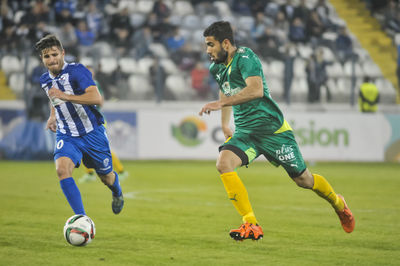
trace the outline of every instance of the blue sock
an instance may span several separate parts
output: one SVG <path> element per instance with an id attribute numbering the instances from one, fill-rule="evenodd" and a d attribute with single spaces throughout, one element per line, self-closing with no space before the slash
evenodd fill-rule
<path id="1" fill-rule="evenodd" d="M 114 171 L 115 176 L 115 180 L 113 184 L 114 185 L 108 185 L 108 186 L 112 192 L 113 196 L 121 196 L 122 192 L 119 181 L 118 174 Z"/>
<path id="2" fill-rule="evenodd" d="M 60 181 L 60 185 L 63 192 L 69 203 L 75 214 L 81 214 L 86 215 L 84 209 L 82 200 L 80 192 L 73 178 L 69 177 Z"/>

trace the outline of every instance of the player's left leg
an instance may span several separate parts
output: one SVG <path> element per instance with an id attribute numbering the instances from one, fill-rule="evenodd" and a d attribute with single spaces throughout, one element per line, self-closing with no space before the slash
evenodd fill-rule
<path id="1" fill-rule="evenodd" d="M 113 171 L 109 173 L 104 175 L 105 174 L 98 174 L 103 183 L 108 186 L 108 187 L 112 192 L 112 198 L 113 196 L 112 205 L 112 209 L 115 214 L 119 214 L 121 212 L 124 205 L 124 200 L 119 180 L 118 175 L 115 171 Z"/>
<path id="2" fill-rule="evenodd" d="M 347 233 L 351 233 L 354 229 L 355 225 L 355 220 L 353 215 L 351 211 L 348 207 L 343 197 L 343 196 L 336 194 L 332 187 L 326 179 L 322 176 L 317 174 L 313 174 L 307 169 L 299 176 L 293 178 L 297 185 L 304 188 L 311 189 L 318 195 L 330 203 L 335 210 L 341 222 L 343 228 Z"/>

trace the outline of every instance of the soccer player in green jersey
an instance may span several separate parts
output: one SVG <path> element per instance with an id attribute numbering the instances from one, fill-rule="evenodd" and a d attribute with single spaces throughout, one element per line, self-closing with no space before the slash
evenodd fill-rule
<path id="1" fill-rule="evenodd" d="M 221 21 L 211 24 L 204 32 L 205 41 L 207 48 L 207 53 L 213 62 L 210 67 L 210 72 L 220 86 L 220 100 L 205 104 L 198 115 L 208 114 L 212 111 L 221 110 L 222 130 L 227 141 L 219 147 L 220 153 L 216 165 L 229 198 L 243 219 L 243 223 L 239 228 L 230 231 L 230 236 L 236 240 L 250 239 L 257 240 L 263 237 L 263 231 L 256 218 L 249 200 L 247 191 L 241 180 L 235 171 L 237 167 L 247 165 L 260 155 L 264 155 L 271 163 L 277 166 L 281 165 L 296 184 L 300 187 L 312 190 L 330 203 L 338 215 L 344 230 L 349 234 L 354 230 L 355 220 L 343 197 L 335 193 L 333 189 L 326 179 L 320 175 L 311 173 L 307 168 L 293 134 L 292 129 L 285 119 L 276 102 L 272 99 L 265 79 L 260 61 L 256 54 L 250 49 L 246 47 L 236 47 L 233 36 L 233 32 L 229 22 Z M 234 116 L 235 132 L 230 129 L 229 124 L 232 108 Z"/>

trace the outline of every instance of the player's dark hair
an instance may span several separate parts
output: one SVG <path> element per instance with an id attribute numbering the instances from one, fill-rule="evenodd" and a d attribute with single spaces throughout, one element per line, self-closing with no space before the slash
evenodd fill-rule
<path id="1" fill-rule="evenodd" d="M 38 54 L 42 55 L 42 50 L 50 48 L 54 46 L 58 47 L 62 52 L 63 48 L 63 47 L 60 41 L 55 35 L 51 34 L 47 35 L 41 39 L 35 44 L 35 49 L 40 53 Z"/>
<path id="2" fill-rule="evenodd" d="M 215 22 L 208 27 L 204 30 L 203 35 L 204 37 L 213 36 L 217 41 L 222 42 L 226 39 L 228 39 L 232 45 L 236 45 L 235 44 L 233 36 L 233 31 L 231 26 L 229 22 L 225 21 L 217 21 L 219 22 Z"/>

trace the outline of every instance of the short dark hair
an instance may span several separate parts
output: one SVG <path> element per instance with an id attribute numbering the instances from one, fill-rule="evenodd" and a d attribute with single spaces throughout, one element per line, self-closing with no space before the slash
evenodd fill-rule
<path id="1" fill-rule="evenodd" d="M 233 45 L 235 44 L 233 36 L 233 31 L 231 26 L 229 22 L 225 21 L 217 21 L 212 24 L 204 30 L 203 35 L 204 37 L 213 36 L 217 41 L 222 42 L 226 39 L 228 39 L 231 43 Z"/>
<path id="2" fill-rule="evenodd" d="M 54 46 L 58 47 L 62 52 L 63 48 L 63 47 L 60 41 L 55 35 L 51 34 L 47 35 L 41 39 L 35 44 L 35 49 L 40 53 L 38 54 L 42 55 L 42 50 L 50 48 Z"/>

